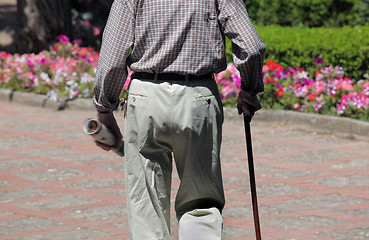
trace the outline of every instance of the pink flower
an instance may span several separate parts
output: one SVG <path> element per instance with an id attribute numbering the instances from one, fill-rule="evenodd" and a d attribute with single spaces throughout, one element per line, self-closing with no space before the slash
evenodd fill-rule
<path id="1" fill-rule="evenodd" d="M 344 90 L 348 90 L 349 91 L 353 89 L 354 87 L 352 84 L 345 82 L 342 83 L 342 87 Z"/>
<path id="2" fill-rule="evenodd" d="M 324 58 L 318 57 L 314 59 L 314 61 L 316 64 L 317 65 L 322 65 L 324 62 Z"/>
<path id="3" fill-rule="evenodd" d="M 45 65 L 46 64 L 48 59 L 46 58 L 42 58 L 40 61 L 41 66 L 42 65 Z"/>
<path id="4" fill-rule="evenodd" d="M 94 36 L 98 36 L 100 33 L 100 29 L 97 27 L 93 27 L 93 34 Z"/>
<path id="5" fill-rule="evenodd" d="M 75 39 L 73 42 L 73 44 L 77 45 L 81 45 L 82 44 L 82 40 L 80 39 Z"/>
<path id="6" fill-rule="evenodd" d="M 229 63 L 227 67 L 227 69 L 231 75 L 233 75 L 237 73 L 237 70 L 234 63 Z"/>
<path id="7" fill-rule="evenodd" d="M 27 78 L 31 80 L 35 79 L 34 78 L 34 74 L 32 72 L 28 72 L 27 74 Z"/>
<path id="8" fill-rule="evenodd" d="M 89 20 L 87 18 L 84 22 L 86 28 L 90 28 L 91 26 L 91 24 Z"/>
<path id="9" fill-rule="evenodd" d="M 69 40 L 70 39 L 66 36 L 64 35 L 60 35 L 57 37 L 57 41 L 58 40 L 63 44 L 65 45 L 68 44 Z"/>
<path id="10" fill-rule="evenodd" d="M 31 68 L 35 67 L 35 65 L 31 60 L 27 59 L 26 60 L 27 65 L 30 69 Z"/>
<path id="11" fill-rule="evenodd" d="M 325 83 L 322 81 L 316 81 L 315 83 L 316 93 L 319 93 L 317 94 L 324 92 Z"/>
<path id="12" fill-rule="evenodd" d="M 335 82 L 337 90 L 341 89 L 342 87 L 342 82 L 338 81 Z"/>
<path id="13" fill-rule="evenodd" d="M 293 104 L 295 105 L 293 106 L 294 110 L 298 110 L 300 107 L 300 103 L 296 102 L 298 103 Z"/>

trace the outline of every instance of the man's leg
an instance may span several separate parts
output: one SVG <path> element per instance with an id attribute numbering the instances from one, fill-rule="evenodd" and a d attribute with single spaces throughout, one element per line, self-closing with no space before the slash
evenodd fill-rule
<path id="1" fill-rule="evenodd" d="M 175 206 L 179 223 L 179 234 L 180 240 L 194 240 L 198 239 L 215 240 L 221 239 L 221 233 L 222 221 L 221 212 L 225 203 L 222 180 L 220 161 L 220 149 L 222 133 L 223 111 L 216 83 L 212 80 L 206 80 L 189 82 L 190 87 L 178 88 L 184 92 L 179 95 L 176 104 L 173 122 L 177 123 L 178 129 L 173 145 L 174 156 L 179 176 L 181 181 L 176 200 Z"/>
<path id="2" fill-rule="evenodd" d="M 125 164 L 127 203 L 127 207 L 131 240 L 170 240 L 170 197 L 171 187 L 172 157 L 170 148 L 166 144 L 166 140 L 165 127 L 161 118 L 166 114 L 162 111 L 166 109 L 155 106 L 157 91 L 157 85 L 135 80 L 133 80 L 130 87 L 125 118 L 125 149 L 126 151 Z"/>

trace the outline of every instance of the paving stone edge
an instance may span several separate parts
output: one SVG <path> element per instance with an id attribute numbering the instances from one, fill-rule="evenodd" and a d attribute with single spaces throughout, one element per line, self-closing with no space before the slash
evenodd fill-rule
<path id="1" fill-rule="evenodd" d="M 286 124 L 293 124 L 300 125 L 303 127 L 315 128 L 325 132 L 335 132 L 347 134 L 351 137 L 355 135 L 368 137 L 369 133 L 369 122 L 362 121 L 343 117 L 338 117 L 315 114 L 307 113 L 301 113 L 292 111 L 276 110 L 259 110 L 254 117 L 254 121 L 274 122 Z M 60 110 L 67 109 L 85 111 L 95 110 L 91 99 L 76 99 L 68 101 L 56 102 L 49 100 L 45 95 L 15 91 L 0 88 L 0 101 L 5 101 L 45 108 L 50 108 L 56 110 Z M 238 115 L 235 108 L 225 108 L 224 112 L 226 120 L 242 121 L 242 116 Z"/>

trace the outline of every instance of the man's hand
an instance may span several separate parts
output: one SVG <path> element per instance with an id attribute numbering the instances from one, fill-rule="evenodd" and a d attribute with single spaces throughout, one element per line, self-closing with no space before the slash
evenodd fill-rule
<path id="1" fill-rule="evenodd" d="M 237 100 L 237 104 L 238 114 L 242 114 L 242 113 L 248 116 L 250 120 L 253 116 L 255 112 L 261 109 L 261 105 L 257 96 L 252 96 L 241 90 L 238 96 Z"/>
<path id="2" fill-rule="evenodd" d="M 121 145 L 123 136 L 122 135 L 120 131 L 120 129 L 112 112 L 106 113 L 102 113 L 98 112 L 97 115 L 98 120 L 108 128 L 116 138 L 116 141 L 114 145 L 115 146 Z M 103 150 L 108 151 L 110 150 L 110 146 L 109 146 L 97 141 L 95 141 L 96 145 L 103 149 Z"/>

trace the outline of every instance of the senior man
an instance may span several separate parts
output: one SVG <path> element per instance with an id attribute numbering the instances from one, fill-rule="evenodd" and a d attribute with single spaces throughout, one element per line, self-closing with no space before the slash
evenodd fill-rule
<path id="1" fill-rule="evenodd" d="M 117 109 L 121 91 L 127 77 L 127 66 L 134 72 L 128 91 L 128 98 L 125 108 L 125 177 L 130 240 L 170 240 L 170 208 L 172 165 L 173 156 L 181 183 L 175 199 L 175 209 L 179 223 L 179 239 L 184 240 L 204 239 L 208 240 L 221 239 L 222 225 L 222 212 L 225 202 L 221 171 L 220 156 L 223 116 L 223 109 L 218 90 L 213 74 L 226 69 L 225 36 L 232 40 L 233 60 L 241 75 L 241 91 L 238 97 L 237 106 L 239 114 L 253 115 L 261 107 L 256 94 L 263 91 L 262 68 L 264 52 L 266 48 L 250 20 L 242 0 L 114 0 L 104 32 L 96 78 L 94 103 L 97 109 L 99 120 L 114 132 L 118 145 L 121 141 L 122 135 L 112 112 Z M 96 144 L 105 150 L 109 150 L 108 146 L 98 143 Z"/>

